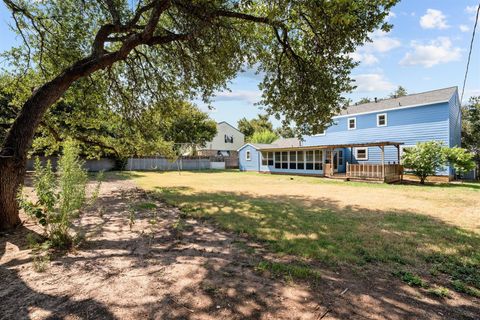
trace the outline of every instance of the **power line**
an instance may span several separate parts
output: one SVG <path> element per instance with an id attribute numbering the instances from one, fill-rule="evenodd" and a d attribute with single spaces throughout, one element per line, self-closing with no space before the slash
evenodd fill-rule
<path id="1" fill-rule="evenodd" d="M 463 83 L 461 98 L 461 101 L 463 101 L 463 99 L 465 88 L 467 78 L 471 56 L 473 46 L 476 30 L 477 25 L 479 17 L 480 7 L 480 3 L 477 8 L 475 23 L 473 29 L 472 36 L 470 44 L 469 53 L 466 68 L 466 70 Z"/>
<path id="2" fill-rule="evenodd" d="M 472 36 L 470 44 L 468 57 L 467 62 L 464 79 L 463 83 L 461 96 L 460 101 L 460 106 L 458 111 L 457 118 L 455 124 L 455 130 L 457 127 L 458 122 L 461 112 L 461 105 L 463 100 L 465 89 L 468 74 L 471 57 L 472 50 L 476 31 L 477 24 L 479 19 L 480 7 L 480 3 L 478 4 L 476 14 L 475 21 L 473 29 Z"/>

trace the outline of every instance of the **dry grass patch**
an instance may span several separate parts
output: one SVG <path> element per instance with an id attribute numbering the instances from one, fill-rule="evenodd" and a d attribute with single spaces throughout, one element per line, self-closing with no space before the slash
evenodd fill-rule
<path id="1" fill-rule="evenodd" d="M 478 184 L 422 186 L 355 183 L 347 183 L 315 178 L 232 172 L 137 173 L 135 179 L 142 188 L 158 191 L 165 200 L 180 207 L 186 213 L 195 217 L 212 217 L 223 227 L 265 242 L 271 250 L 281 254 L 292 254 L 330 266 L 341 265 L 358 268 L 373 264 L 383 264 L 394 270 L 404 266 L 434 278 L 432 284 L 443 281 L 438 275 L 443 274 L 454 280 L 461 281 L 474 288 L 480 288 L 480 193 Z M 427 274 L 429 269 L 436 269 L 436 275 Z"/>

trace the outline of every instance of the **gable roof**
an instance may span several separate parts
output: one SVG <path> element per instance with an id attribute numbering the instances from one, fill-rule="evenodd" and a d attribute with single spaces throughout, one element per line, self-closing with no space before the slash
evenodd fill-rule
<path id="1" fill-rule="evenodd" d="M 246 147 L 246 146 L 250 146 L 256 149 L 257 150 L 264 148 L 278 147 L 274 144 L 268 144 L 250 143 L 246 143 L 237 150 L 237 152 Z"/>
<path id="2" fill-rule="evenodd" d="M 402 97 L 379 100 L 377 102 L 373 102 L 350 106 L 346 109 L 341 111 L 337 117 L 349 115 L 365 113 L 409 107 L 425 105 L 437 103 L 448 102 L 453 95 L 457 92 L 457 86 L 440 89 L 414 94 L 410 94 Z"/>
<path id="3" fill-rule="evenodd" d="M 219 121 L 221 122 L 217 122 L 217 126 L 220 124 L 224 123 L 225 124 L 229 126 L 237 131 L 243 135 L 244 135 L 242 132 L 232 125 L 225 121 Z"/>

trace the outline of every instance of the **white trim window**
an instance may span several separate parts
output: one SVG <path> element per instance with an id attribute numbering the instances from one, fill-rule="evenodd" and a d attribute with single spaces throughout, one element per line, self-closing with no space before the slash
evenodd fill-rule
<path id="1" fill-rule="evenodd" d="M 327 129 L 323 130 L 323 132 L 313 135 L 315 136 L 325 136 L 326 134 L 326 130 Z"/>
<path id="2" fill-rule="evenodd" d="M 368 160 L 368 148 L 356 148 L 355 151 L 355 156 L 356 160 L 358 160 L 363 161 Z"/>
<path id="3" fill-rule="evenodd" d="M 251 151 L 249 150 L 247 150 L 245 156 L 246 161 L 251 161 Z"/>
<path id="4" fill-rule="evenodd" d="M 387 126 L 387 114 L 385 113 L 380 113 L 382 114 L 377 114 L 377 127 L 382 127 Z"/>
<path id="5" fill-rule="evenodd" d="M 356 128 L 356 117 L 352 117 L 354 118 L 348 118 L 347 122 L 348 130 L 355 130 Z"/>

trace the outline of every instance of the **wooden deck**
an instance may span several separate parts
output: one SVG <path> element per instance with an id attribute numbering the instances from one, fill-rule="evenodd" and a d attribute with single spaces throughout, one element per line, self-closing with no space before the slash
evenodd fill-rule
<path id="1" fill-rule="evenodd" d="M 389 183 L 397 182 L 402 180 L 403 166 L 398 164 L 373 164 L 369 163 L 353 164 L 349 164 L 347 161 L 346 172 L 346 178 L 360 179 L 377 180 Z"/>

